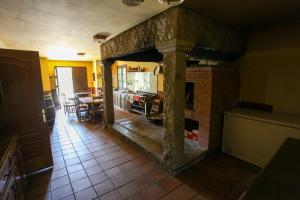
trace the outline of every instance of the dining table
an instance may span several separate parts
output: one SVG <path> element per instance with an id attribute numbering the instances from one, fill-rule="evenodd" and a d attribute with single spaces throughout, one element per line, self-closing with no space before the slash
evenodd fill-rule
<path id="1" fill-rule="evenodd" d="M 101 96 L 92 94 L 91 95 L 83 97 L 79 97 L 78 100 L 80 104 L 83 104 L 88 105 L 88 112 L 86 113 L 86 117 L 84 118 L 91 119 L 91 114 L 93 111 L 93 103 L 94 105 L 97 104 L 95 105 L 103 104 L 103 98 Z"/>
<path id="2" fill-rule="evenodd" d="M 92 92 L 78 92 L 74 94 L 76 98 L 77 97 L 86 97 L 94 94 L 90 93 Z"/>
<path id="3" fill-rule="evenodd" d="M 103 98 L 102 98 L 98 96 L 90 95 L 91 96 L 83 97 L 79 97 L 78 99 L 80 103 L 89 105 L 94 104 L 92 103 L 98 104 L 103 102 Z"/>

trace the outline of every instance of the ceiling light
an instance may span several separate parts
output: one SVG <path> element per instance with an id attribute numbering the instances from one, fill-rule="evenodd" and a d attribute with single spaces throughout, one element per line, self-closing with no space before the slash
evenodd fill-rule
<path id="1" fill-rule="evenodd" d="M 174 6 L 175 5 L 181 4 L 184 0 L 158 0 L 158 2 L 162 4 Z"/>
<path id="2" fill-rule="evenodd" d="M 137 6 L 141 4 L 144 0 L 122 0 L 123 4 L 125 4 L 127 6 Z"/>
<path id="3" fill-rule="evenodd" d="M 85 56 L 87 54 L 84 52 L 78 52 L 77 55 L 80 56 Z"/>
<path id="4" fill-rule="evenodd" d="M 110 35 L 111 34 L 107 33 L 101 32 L 103 33 L 98 33 L 93 36 L 94 41 L 100 43 L 104 43 L 106 40 Z"/>

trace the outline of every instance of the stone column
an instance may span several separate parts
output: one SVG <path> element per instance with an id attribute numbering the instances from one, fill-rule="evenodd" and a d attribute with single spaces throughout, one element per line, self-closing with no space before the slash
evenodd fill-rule
<path id="1" fill-rule="evenodd" d="M 182 165 L 183 158 L 184 154 L 184 129 L 185 119 L 184 115 L 185 103 L 185 73 L 187 53 L 191 51 L 194 46 L 192 43 L 186 41 L 176 40 L 169 40 L 155 45 L 159 51 L 164 54 L 164 123 L 164 130 L 163 153 L 163 159 L 165 163 L 169 169 L 174 170 Z"/>
<path id="2" fill-rule="evenodd" d="M 113 97 L 112 78 L 112 72 L 111 67 L 114 62 L 113 60 L 103 60 L 102 63 L 102 85 L 103 93 L 104 113 L 104 117 L 105 125 L 106 127 L 113 124 L 114 122 L 114 114 Z"/>

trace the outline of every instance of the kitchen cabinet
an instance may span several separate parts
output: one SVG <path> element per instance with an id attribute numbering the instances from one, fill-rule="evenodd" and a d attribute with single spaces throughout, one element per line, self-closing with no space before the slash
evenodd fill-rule
<path id="1" fill-rule="evenodd" d="M 20 146 L 17 139 L 18 137 L 16 134 L 6 133 L 1 136 L 1 152 L 0 175 L 0 199 L 3 200 L 15 200 L 13 199 L 19 200 L 24 199 L 24 189 L 26 186 L 26 182 L 23 162 L 22 155 L 20 152 Z"/>
<path id="2" fill-rule="evenodd" d="M 30 174 L 43 169 L 53 166 L 51 148 L 49 135 L 49 131 L 44 119 L 43 110 L 44 106 L 42 86 L 40 62 L 38 52 L 4 49 L 0 49 L 0 80 L 1 84 L 0 113 L 0 133 L 17 133 L 18 137 L 18 143 L 22 150 L 22 156 L 24 157 L 25 173 Z M 9 137 L 9 134 L 5 136 Z"/>

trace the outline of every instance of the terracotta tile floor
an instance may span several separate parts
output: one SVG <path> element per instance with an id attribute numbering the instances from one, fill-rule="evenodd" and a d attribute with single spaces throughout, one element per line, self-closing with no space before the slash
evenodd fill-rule
<path id="1" fill-rule="evenodd" d="M 54 161 L 54 168 L 52 172 L 40 175 L 32 176 L 28 182 L 29 187 L 27 199 L 62 199 L 66 200 L 77 199 L 87 200 L 94 199 L 107 199 L 111 200 L 120 199 L 176 199 L 180 200 L 189 199 L 210 200 L 227 199 L 237 199 L 257 174 L 259 170 L 252 166 L 239 160 L 224 154 L 215 156 L 204 160 L 188 170 L 174 177 L 170 175 L 162 169 L 154 162 L 148 159 L 145 155 L 129 145 L 115 134 L 105 130 L 102 124 L 86 123 L 78 123 L 74 117 L 66 118 L 58 111 L 56 123 L 51 136 L 51 142 Z"/>

